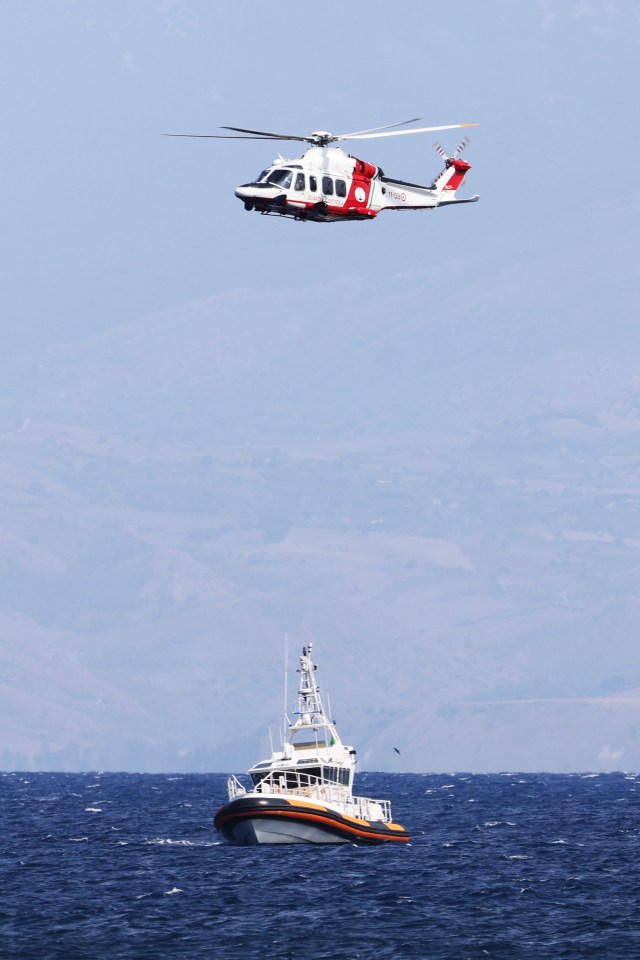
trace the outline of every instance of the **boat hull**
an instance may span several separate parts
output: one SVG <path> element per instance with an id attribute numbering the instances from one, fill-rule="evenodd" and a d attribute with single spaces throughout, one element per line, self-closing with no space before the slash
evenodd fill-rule
<path id="1" fill-rule="evenodd" d="M 379 821 L 367 821 L 352 817 L 328 805 L 291 798 L 254 796 L 250 795 L 237 798 L 222 806 L 214 817 L 214 826 L 228 842 L 240 845 L 283 844 L 376 844 L 388 842 L 402 843 L 409 840 L 409 833 L 401 825 Z"/>

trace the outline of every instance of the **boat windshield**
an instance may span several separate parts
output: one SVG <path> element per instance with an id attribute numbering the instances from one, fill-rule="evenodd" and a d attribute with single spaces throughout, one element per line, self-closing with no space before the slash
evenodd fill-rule
<path id="1" fill-rule="evenodd" d="M 327 748 L 332 745 L 332 738 L 330 732 L 323 728 L 319 729 L 312 727 L 310 731 L 308 727 L 295 731 L 291 736 L 291 742 L 295 751 L 310 749 Z M 313 740 L 309 739 L 311 733 Z"/>
<path id="2" fill-rule="evenodd" d="M 267 773 L 254 771 L 251 775 L 254 786 L 258 787 L 265 780 L 265 786 L 278 785 L 281 789 L 292 790 L 298 790 L 326 783 L 341 784 L 345 786 L 349 786 L 349 771 L 345 768 L 341 768 L 333 766 L 310 766 L 303 769 L 299 768 L 276 769 Z"/>

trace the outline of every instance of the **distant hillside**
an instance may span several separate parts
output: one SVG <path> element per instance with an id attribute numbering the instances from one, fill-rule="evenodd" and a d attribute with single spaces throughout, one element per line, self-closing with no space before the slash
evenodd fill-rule
<path id="1" fill-rule="evenodd" d="M 303 290 L 228 293 L 110 329 L 107 333 L 42 351 L 3 371 L 0 620 L 1 763 L 8 768 L 238 769 L 268 747 L 267 726 L 276 731 L 281 716 L 284 635 L 288 633 L 292 664 L 300 644 L 312 638 L 337 722 L 359 748 L 363 766 L 410 770 L 599 769 L 640 766 L 640 667 L 637 658 L 640 546 L 640 337 L 636 318 L 638 229 L 630 214 L 612 257 L 604 240 L 615 212 L 599 206 L 591 259 L 577 263 L 571 254 L 571 231 L 562 224 L 520 245 L 515 267 L 503 268 L 499 248 L 442 257 L 422 273 L 371 286 L 354 276 Z M 572 230 L 586 229 L 594 209 Z"/>

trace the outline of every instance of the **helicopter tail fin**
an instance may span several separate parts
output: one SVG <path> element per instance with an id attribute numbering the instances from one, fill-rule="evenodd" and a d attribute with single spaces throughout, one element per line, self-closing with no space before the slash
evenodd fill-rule
<path id="1" fill-rule="evenodd" d="M 436 151 L 446 163 L 444 169 L 431 186 L 432 190 L 436 192 L 438 199 L 438 206 L 462 202 L 471 202 L 477 200 L 478 196 L 465 200 L 456 199 L 456 191 L 462 184 L 471 165 L 459 157 L 469 143 L 468 137 L 464 137 L 455 150 L 453 156 L 449 156 L 437 141 L 434 145 Z"/>
<path id="2" fill-rule="evenodd" d="M 455 197 L 455 193 L 462 183 L 471 165 L 464 160 L 448 158 L 444 169 L 434 182 L 433 189 L 439 194 L 444 202 L 451 202 Z"/>

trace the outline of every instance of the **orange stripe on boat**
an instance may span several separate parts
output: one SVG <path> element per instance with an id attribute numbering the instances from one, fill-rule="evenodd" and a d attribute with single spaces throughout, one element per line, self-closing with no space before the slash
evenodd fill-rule
<path id="1" fill-rule="evenodd" d="M 345 831 L 363 838 L 378 838 L 384 840 L 391 840 L 399 842 L 405 842 L 409 840 L 409 834 L 393 837 L 386 833 L 375 832 L 370 829 L 366 831 L 359 830 L 349 824 L 338 821 L 313 813 L 304 813 L 293 810 L 289 811 L 265 808 L 244 816 L 232 813 L 223 818 L 222 821 L 237 817 L 241 819 L 262 818 L 266 816 L 301 819 L 315 822 Z M 369 826 L 368 822 L 353 820 L 353 822 Z M 401 826 L 393 824 L 393 829 L 402 830 Z"/>

